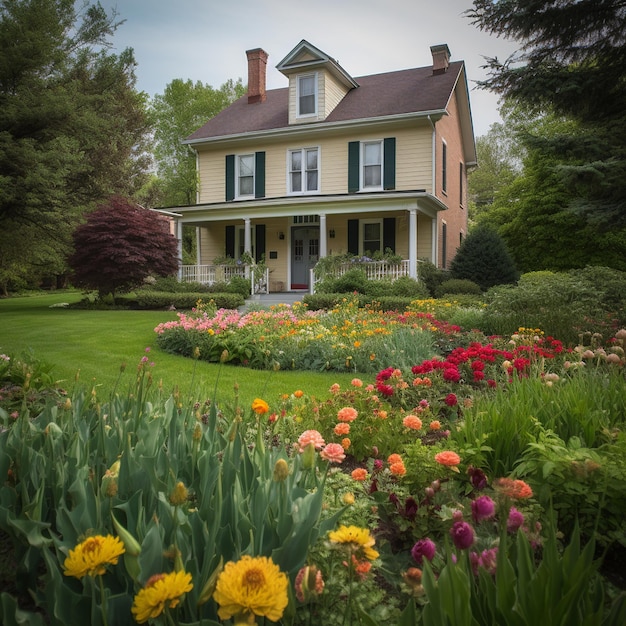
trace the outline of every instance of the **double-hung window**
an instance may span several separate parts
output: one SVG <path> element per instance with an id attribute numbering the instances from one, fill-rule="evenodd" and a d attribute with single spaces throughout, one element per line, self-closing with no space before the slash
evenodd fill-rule
<path id="1" fill-rule="evenodd" d="M 376 141 L 374 142 L 365 142 L 361 143 L 362 153 L 361 189 L 382 189 L 383 141 Z"/>
<path id="2" fill-rule="evenodd" d="M 360 251 L 363 255 L 370 256 L 376 253 L 384 251 L 382 249 L 383 224 L 381 219 L 377 220 L 361 220 L 361 226 L 362 230 Z"/>
<path id="3" fill-rule="evenodd" d="M 237 196 L 240 197 L 254 196 L 255 154 L 247 154 L 245 155 L 239 155 L 237 159 Z"/>
<path id="4" fill-rule="evenodd" d="M 306 149 L 290 150 L 288 155 L 289 179 L 289 194 L 302 194 L 315 192 L 319 191 L 319 148 L 304 148 Z"/>
<path id="5" fill-rule="evenodd" d="M 297 116 L 302 117 L 313 116 L 317 114 L 317 75 L 316 73 L 297 76 Z"/>

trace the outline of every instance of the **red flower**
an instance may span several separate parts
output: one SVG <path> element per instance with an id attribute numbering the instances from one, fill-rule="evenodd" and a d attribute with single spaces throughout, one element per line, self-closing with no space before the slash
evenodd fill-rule
<path id="1" fill-rule="evenodd" d="M 453 393 L 449 393 L 446 397 L 444 401 L 446 405 L 450 406 L 451 407 L 455 406 L 458 404 L 458 400 L 456 395 Z"/>

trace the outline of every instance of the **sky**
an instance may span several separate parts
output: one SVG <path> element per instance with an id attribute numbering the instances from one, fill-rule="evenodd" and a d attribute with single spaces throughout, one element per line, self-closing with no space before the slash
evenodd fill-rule
<path id="1" fill-rule="evenodd" d="M 451 61 L 463 60 L 466 65 L 474 130 L 476 137 L 486 134 L 493 123 L 500 122 L 497 96 L 476 86 L 475 82 L 485 78 L 485 57 L 496 57 L 503 60 L 516 50 L 516 43 L 479 31 L 463 13 L 472 6 L 471 0 L 319 0 L 311 3 L 294 0 L 99 0 L 108 13 L 115 9 L 120 20 L 125 20 L 113 37 L 113 52 L 120 52 L 128 47 L 134 48 L 136 62 L 137 88 L 153 96 L 164 92 L 166 85 L 175 79 L 198 81 L 219 89 L 228 79 L 247 81 L 246 49 L 263 48 L 269 55 L 267 70 L 267 89 L 287 87 L 287 80 L 275 67 L 303 39 L 333 58 L 353 77 L 432 65 L 431 46 L 446 43 L 451 51 Z"/>

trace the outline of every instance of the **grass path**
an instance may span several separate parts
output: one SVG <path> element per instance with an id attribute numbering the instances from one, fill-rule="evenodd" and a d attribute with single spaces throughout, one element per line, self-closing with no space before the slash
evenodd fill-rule
<path id="1" fill-rule="evenodd" d="M 79 384 L 90 387 L 95 384 L 105 395 L 112 390 L 119 376 L 121 364 L 126 363 L 120 389 L 125 390 L 133 381 L 137 365 L 146 352 L 146 347 L 152 347 L 148 357 L 154 362 L 153 377 L 156 382 L 162 379 L 164 388 L 168 392 L 177 387 L 185 397 L 193 391 L 194 397 L 213 397 L 216 380 L 220 380 L 215 400 L 232 399 L 234 386 L 238 384 L 241 403 L 247 405 L 254 397 L 263 396 L 270 404 L 284 394 L 300 389 L 319 398 L 328 396 L 328 388 L 336 381 L 344 388 L 354 375 L 310 372 L 265 372 L 227 365 L 221 366 L 164 353 L 153 347 L 155 338 L 154 327 L 159 323 L 176 318 L 176 313 L 167 311 L 89 311 L 56 307 L 60 303 L 78 301 L 81 297 L 80 292 L 54 292 L 40 295 L 0 299 L 0 352 L 16 356 L 28 351 L 38 359 L 54 365 L 53 374 L 63 388 L 72 388 L 78 375 Z"/>

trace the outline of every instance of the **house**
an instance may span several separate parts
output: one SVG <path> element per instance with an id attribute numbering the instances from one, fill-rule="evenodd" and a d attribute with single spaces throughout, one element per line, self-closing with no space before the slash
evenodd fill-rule
<path id="1" fill-rule="evenodd" d="M 312 268 L 321 256 L 346 252 L 365 256 L 390 249 L 405 260 L 406 274 L 416 278 L 418 261 L 425 258 L 441 268 L 447 268 L 467 230 L 467 170 L 477 162 L 465 66 L 462 61 L 451 61 L 447 44 L 431 46 L 433 65 L 353 78 L 338 62 L 304 39 L 275 66 L 286 77 L 286 88 L 266 90 L 267 53 L 261 49 L 247 50 L 248 93 L 195 131 L 185 142 L 196 151 L 199 186 L 196 205 L 172 208 L 180 237 L 184 225 L 198 228 L 198 265 L 185 268 L 187 279 L 200 279 L 200 269 L 211 265 L 216 257 L 238 259 L 246 252 L 257 261 L 264 258 L 270 273 L 270 284 L 273 291 L 309 289 Z"/>

